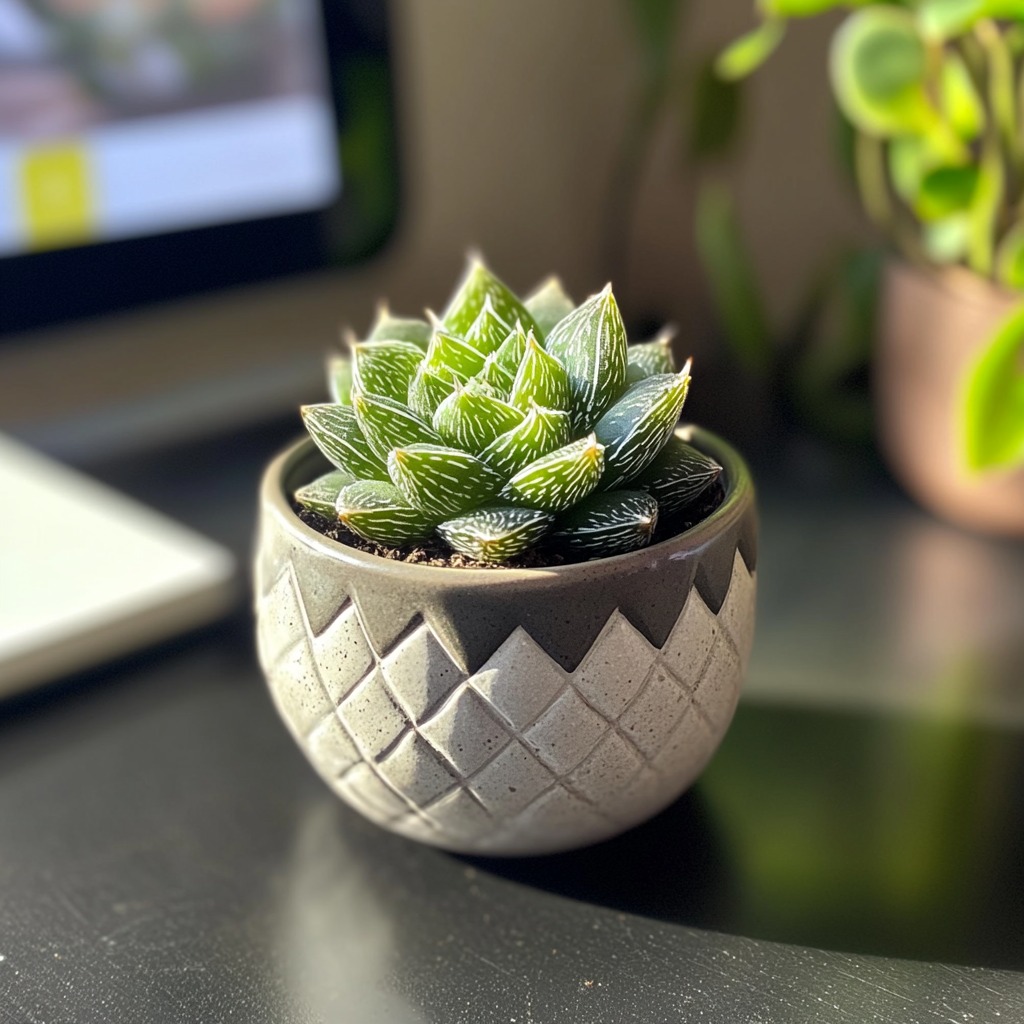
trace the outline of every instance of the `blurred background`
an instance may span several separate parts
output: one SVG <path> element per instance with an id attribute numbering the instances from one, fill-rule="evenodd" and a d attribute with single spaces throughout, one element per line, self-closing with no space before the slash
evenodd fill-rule
<path id="1" fill-rule="evenodd" d="M 188 4 L 2 0 L 0 17 L 0 281 L 3 285 L 0 418 L 5 427 L 55 441 L 61 421 L 100 412 L 177 392 L 184 403 L 193 384 L 223 378 L 236 405 L 244 405 L 245 380 L 267 401 L 267 375 L 294 386 L 276 398 L 280 410 L 308 391 L 341 322 L 364 330 L 381 295 L 411 314 L 444 301 L 472 244 L 514 288 L 525 289 L 555 270 L 578 299 L 612 279 L 628 320 L 640 332 L 673 320 L 681 353 L 695 355 L 701 377 L 724 355 L 708 286 L 694 243 L 695 203 L 702 174 L 728 180 L 767 316 L 781 334 L 797 314 L 821 265 L 869 234 L 831 146 L 836 119 L 825 72 L 828 21 L 799 24 L 785 54 L 741 89 L 707 93 L 709 61 L 752 20 L 746 1 L 654 3 L 619 1 L 480 5 L 454 0 L 335 5 L 326 23 L 328 51 L 312 0 L 241 0 Z M 55 174 L 70 192 L 51 211 L 34 213 L 45 173 Z M 230 293 L 211 291 L 297 271 L 313 275 Z M 52 379 L 52 360 L 59 359 L 74 387 Z M 715 403 L 710 384 L 694 389 L 694 401 Z M 138 304 L 186 298 L 154 311 Z"/>
<path id="2" fill-rule="evenodd" d="M 600 904 L 761 938 L 1024 969 L 1021 780 L 1024 776 L 1024 550 L 1018 540 L 975 535 L 922 511 L 889 476 L 877 451 L 871 380 L 881 323 L 922 326 L 925 348 L 903 359 L 905 379 L 946 395 L 965 374 L 933 386 L 940 339 L 988 331 L 1015 302 L 1006 290 L 966 304 L 977 313 L 965 328 L 936 295 L 881 288 L 889 251 L 863 211 L 851 173 L 851 130 L 837 114 L 827 63 L 841 11 L 792 21 L 782 52 L 740 83 L 715 75 L 714 58 L 757 21 L 751 0 L 388 0 L 0 0 L 0 430 L 87 471 L 199 530 L 248 560 L 258 475 L 270 455 L 301 431 L 297 405 L 323 399 L 323 360 L 345 324 L 365 332 L 381 297 L 400 315 L 443 306 L 472 246 L 520 293 L 555 271 L 577 301 L 612 281 L 633 341 L 675 322 L 677 355 L 696 359 L 687 416 L 727 435 L 753 463 L 763 514 L 758 638 L 744 701 L 725 747 L 694 794 L 619 846 L 497 871 Z M 7 757 L 35 767 L 0 774 L 0 805 L 23 809 L 10 849 L 33 863 L 34 808 L 57 799 L 84 750 L 106 787 L 80 806 L 113 833 L 126 829 L 115 794 L 124 781 L 118 722 L 172 779 L 185 745 L 199 789 L 220 778 L 223 798 L 269 821 L 257 797 L 278 801 L 284 835 L 321 799 L 260 694 L 248 620 L 235 598 L 236 617 L 204 647 L 167 649 L 99 675 L 112 683 L 58 709 L 44 701 L 11 714 Z M 1024 533 L 1024 485 L 1020 469 L 1000 472 L 973 508 L 1002 509 L 999 532 Z M 1007 346 L 994 385 L 1007 384 L 1003 434 L 1024 437 L 1024 368 Z M 169 799 L 171 862 L 193 862 L 172 843 L 195 827 L 195 799 L 183 788 Z M 356 844 L 376 867 L 383 839 L 339 828 L 337 843 Z M 437 856 L 439 885 L 461 886 L 462 864 Z M 218 895 L 254 846 L 246 844 L 209 886 Z M 647 859 L 650 879 L 624 886 L 620 865 Z M 278 799 L 274 787 L 294 760 L 293 799 Z M 222 841 L 210 801 L 209 863 Z M 918 416 L 925 451 L 937 449 L 931 421 Z M 64 768 L 46 767 L 47 743 L 60 746 Z M 1010 65 L 1021 76 L 1024 44 L 1018 31 Z M 49 821 L 53 849 L 63 844 L 63 820 Z M 142 685 L 133 705 L 117 678 Z M 253 878 L 279 870 L 272 852 Z M 135 803 L 166 809 L 145 791 Z"/>

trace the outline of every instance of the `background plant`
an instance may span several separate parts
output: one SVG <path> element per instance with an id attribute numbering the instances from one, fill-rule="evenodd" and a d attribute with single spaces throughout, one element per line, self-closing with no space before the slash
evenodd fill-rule
<path id="1" fill-rule="evenodd" d="M 610 276 L 618 282 L 625 279 L 628 230 L 643 170 L 658 129 L 666 118 L 679 127 L 681 163 L 697 180 L 694 244 L 708 283 L 720 334 L 735 369 L 778 403 L 789 408 L 815 432 L 842 441 L 867 442 L 873 434 L 872 413 L 866 385 L 881 259 L 877 249 L 839 247 L 808 283 L 794 320 L 781 329 L 772 326 L 727 177 L 742 139 L 746 97 L 740 78 L 719 75 L 715 53 L 694 61 L 679 60 L 674 53 L 680 27 L 688 13 L 690 0 L 623 0 L 637 48 L 640 76 L 625 134 L 613 172 L 605 246 Z"/>
<path id="2" fill-rule="evenodd" d="M 649 342 L 629 346 L 611 285 L 576 308 L 554 277 L 522 301 L 475 257 L 442 316 L 422 320 L 395 318 L 384 308 L 366 341 L 349 340 L 350 355 L 330 359 L 327 376 L 333 401 L 302 408 L 308 434 L 336 469 L 296 492 L 296 501 L 314 512 L 338 520 L 363 539 L 398 548 L 437 535 L 453 550 L 481 562 L 502 563 L 543 542 L 582 558 L 620 554 L 649 544 L 659 520 L 681 513 L 717 479 L 721 468 L 674 433 L 690 384 L 689 363 L 677 372 L 666 332 Z"/>
<path id="3" fill-rule="evenodd" d="M 782 41 L 788 21 L 836 9 L 852 9 L 833 36 L 829 70 L 836 99 L 853 128 L 853 161 L 863 206 L 909 260 L 933 266 L 960 265 L 1008 289 L 1024 291 L 1024 5 L 1018 0 L 909 0 L 903 4 L 821 0 L 759 0 L 760 24 L 721 54 L 716 68 L 724 79 L 738 80 L 759 67 Z M 1024 318 L 1015 313 L 994 337 L 972 371 L 964 389 L 963 441 L 966 463 L 975 470 L 1024 466 Z"/>

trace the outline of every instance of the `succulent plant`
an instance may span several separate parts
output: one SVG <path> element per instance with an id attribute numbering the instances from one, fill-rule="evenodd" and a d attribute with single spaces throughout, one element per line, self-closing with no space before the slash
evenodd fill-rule
<path id="1" fill-rule="evenodd" d="M 676 371 L 667 333 L 630 347 L 611 285 L 576 307 L 554 277 L 522 301 L 474 256 L 442 316 L 421 320 L 396 318 L 384 307 L 366 340 L 349 339 L 350 356 L 333 356 L 327 365 L 331 402 L 302 407 L 308 434 L 336 469 L 295 492 L 296 501 L 311 511 L 333 517 L 362 539 L 397 548 L 436 535 L 452 550 L 484 563 L 503 563 L 544 542 L 580 559 L 628 552 L 650 542 L 659 518 L 677 515 L 702 495 L 721 472 L 715 462 L 673 434 L 690 384 L 690 363 Z"/>

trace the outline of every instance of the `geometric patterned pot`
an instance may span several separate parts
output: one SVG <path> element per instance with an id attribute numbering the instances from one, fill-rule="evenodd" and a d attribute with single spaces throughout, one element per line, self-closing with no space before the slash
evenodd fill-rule
<path id="1" fill-rule="evenodd" d="M 537 854 L 573 848 L 605 839 L 644 821 L 672 802 L 694 781 L 719 745 L 735 709 L 753 637 L 757 527 L 753 485 L 740 456 L 708 432 L 687 426 L 682 435 L 723 464 L 726 498 L 713 515 L 684 534 L 637 552 L 591 562 L 535 570 L 447 569 L 385 560 L 332 541 L 303 524 L 291 509 L 287 495 L 325 469 L 308 439 L 287 450 L 270 465 L 263 481 L 256 572 L 257 635 L 260 659 L 277 709 L 314 768 L 345 801 L 371 820 L 397 833 L 450 850 L 495 855 Z"/>

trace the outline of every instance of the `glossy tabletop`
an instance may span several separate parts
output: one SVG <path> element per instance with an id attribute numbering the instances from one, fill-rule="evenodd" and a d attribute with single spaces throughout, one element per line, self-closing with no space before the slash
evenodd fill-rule
<path id="1" fill-rule="evenodd" d="M 467 1022 L 771 1022 L 1017 1022 L 1024 1014 L 1024 546 L 976 540 L 914 510 L 878 470 L 797 442 L 755 465 L 763 511 L 759 632 L 746 694 L 726 742 L 698 786 L 658 819 L 610 843 L 555 857 L 510 861 L 461 859 L 385 834 L 344 807 L 313 774 L 274 715 L 254 661 L 247 610 L 222 626 L 0 708 L 0 1020 L 1 1024 L 121 1022 Z M 294 430 L 279 426 L 98 469 L 101 476 L 247 552 L 259 466 Z"/>

